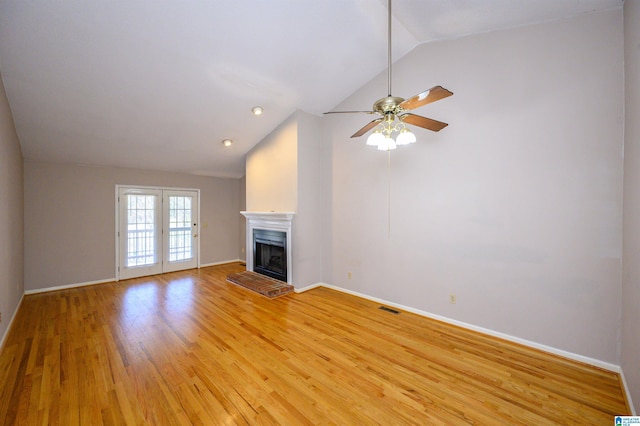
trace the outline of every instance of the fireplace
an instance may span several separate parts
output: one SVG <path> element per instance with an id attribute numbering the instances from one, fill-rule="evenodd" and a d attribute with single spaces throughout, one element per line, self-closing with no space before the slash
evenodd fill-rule
<path id="1" fill-rule="evenodd" d="M 246 270 L 263 274 L 283 281 L 293 286 L 293 276 L 292 229 L 292 223 L 295 212 L 274 212 L 242 211 L 241 214 L 247 218 L 246 237 Z M 277 278 L 270 274 L 280 274 Z M 257 243 L 255 239 L 256 234 L 259 238 Z M 266 270 L 270 270 L 267 274 Z"/>
<path id="2" fill-rule="evenodd" d="M 282 281 L 287 282 L 287 255 L 286 232 L 262 229 L 253 229 L 253 271 Z"/>

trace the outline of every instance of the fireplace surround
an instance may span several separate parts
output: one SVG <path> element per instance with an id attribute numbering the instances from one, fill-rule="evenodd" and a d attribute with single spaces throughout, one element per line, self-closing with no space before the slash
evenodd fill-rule
<path id="1" fill-rule="evenodd" d="M 282 280 L 292 285 L 293 268 L 292 247 L 292 222 L 295 212 L 259 212 L 241 211 L 240 213 L 247 218 L 246 233 L 246 269 Z M 270 261 L 273 268 L 267 267 L 266 269 L 284 269 L 286 275 L 275 276 L 264 271 L 265 261 L 268 267 Z M 254 243 L 254 237 L 256 231 L 262 242 Z M 262 246 L 265 242 L 272 246 L 264 251 Z M 256 263 L 256 248 L 263 251 L 258 253 L 259 258 Z M 280 260 L 285 264 L 280 268 L 276 265 Z M 265 260 L 265 256 L 270 257 Z"/>

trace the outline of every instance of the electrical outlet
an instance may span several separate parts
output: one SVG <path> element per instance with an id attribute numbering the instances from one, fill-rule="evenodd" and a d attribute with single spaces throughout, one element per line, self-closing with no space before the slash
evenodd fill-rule
<path id="1" fill-rule="evenodd" d="M 245 251 L 245 247 L 242 247 L 241 251 L 244 255 Z"/>
<path id="2" fill-rule="evenodd" d="M 450 304 L 456 304 L 456 295 L 454 294 L 450 294 L 449 296 L 449 300 Z"/>
<path id="3" fill-rule="evenodd" d="M 348 272 L 347 277 L 348 275 L 348 279 L 352 279 L 352 272 Z"/>

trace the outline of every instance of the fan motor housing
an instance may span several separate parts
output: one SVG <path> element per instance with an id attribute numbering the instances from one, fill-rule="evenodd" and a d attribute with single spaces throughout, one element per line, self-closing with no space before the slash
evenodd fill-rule
<path id="1" fill-rule="evenodd" d="M 398 106 L 406 99 L 399 97 L 387 96 L 389 97 L 382 98 L 376 101 L 373 105 L 373 111 L 374 111 L 383 115 L 388 112 L 392 112 L 396 114 L 400 111 L 397 111 Z"/>

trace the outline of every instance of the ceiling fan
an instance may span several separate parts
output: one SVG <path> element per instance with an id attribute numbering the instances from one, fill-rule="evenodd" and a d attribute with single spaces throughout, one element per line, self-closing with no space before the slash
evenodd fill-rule
<path id="1" fill-rule="evenodd" d="M 367 144 L 377 146 L 379 150 L 386 151 L 395 149 L 397 145 L 405 145 L 416 141 L 415 135 L 406 127 L 406 123 L 437 132 L 446 127 L 446 123 L 407 112 L 422 106 L 453 95 L 450 91 L 440 86 L 435 86 L 406 100 L 400 97 L 391 96 L 392 67 L 391 54 L 391 24 L 392 20 L 391 5 L 391 0 L 388 0 L 388 96 L 378 100 L 373 104 L 372 111 L 335 111 L 327 112 L 323 114 L 350 113 L 357 113 L 376 114 L 380 116 L 367 124 L 351 136 L 351 138 L 360 137 L 375 127 L 378 128 L 367 138 Z M 397 134 L 396 140 L 392 137 L 394 133 Z"/>

